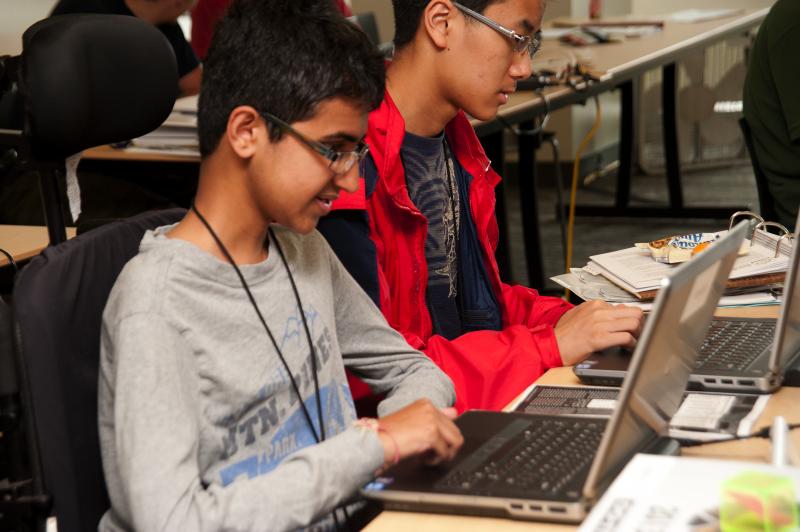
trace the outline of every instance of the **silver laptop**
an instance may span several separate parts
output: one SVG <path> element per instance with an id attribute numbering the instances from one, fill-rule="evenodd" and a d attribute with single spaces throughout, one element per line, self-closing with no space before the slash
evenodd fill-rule
<path id="1" fill-rule="evenodd" d="M 783 302 L 777 324 L 774 319 L 716 318 L 712 321 L 702 346 L 697 368 L 693 371 L 689 381 L 689 389 L 734 393 L 771 393 L 780 386 L 787 369 L 800 359 L 800 278 L 798 274 L 800 255 L 797 244 L 793 247 L 783 291 Z M 583 383 L 589 384 L 619 386 L 624 378 L 631 359 L 630 353 L 618 348 L 594 354 L 575 366 L 574 372 Z M 800 214 L 796 226 L 800 227 Z"/>
<path id="2" fill-rule="evenodd" d="M 679 406 L 700 345 L 747 229 L 747 223 L 742 223 L 701 255 L 677 269 L 670 278 L 664 280 L 651 316 L 644 328 L 618 401 L 618 408 L 610 418 L 553 416 L 481 411 L 469 411 L 456 420 L 466 442 L 453 462 L 437 467 L 426 466 L 417 459 L 406 460 L 363 488 L 363 496 L 382 501 L 387 509 L 443 512 L 568 522 L 579 522 L 625 464 L 637 452 L 676 452 L 677 444 L 660 436 L 667 433 L 669 421 Z"/>

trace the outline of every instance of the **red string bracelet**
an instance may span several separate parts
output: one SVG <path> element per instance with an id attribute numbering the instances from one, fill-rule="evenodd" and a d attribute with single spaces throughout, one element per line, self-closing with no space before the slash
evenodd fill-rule
<path id="1" fill-rule="evenodd" d="M 386 435 L 392 443 L 394 449 L 394 453 L 391 464 L 394 465 L 398 463 L 400 459 L 400 452 L 397 442 L 391 433 L 381 425 L 379 420 L 374 418 L 360 418 L 354 422 L 354 426 L 356 426 L 366 430 L 371 430 L 377 434 L 382 433 Z"/>

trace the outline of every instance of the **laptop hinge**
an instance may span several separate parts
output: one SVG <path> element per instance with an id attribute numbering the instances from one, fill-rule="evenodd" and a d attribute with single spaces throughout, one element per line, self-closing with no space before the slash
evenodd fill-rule
<path id="1" fill-rule="evenodd" d="M 645 401 L 638 396 L 632 395 L 629 403 L 631 410 L 657 434 L 662 435 L 668 435 L 669 423 L 670 419 L 662 413 L 658 411 Z"/>

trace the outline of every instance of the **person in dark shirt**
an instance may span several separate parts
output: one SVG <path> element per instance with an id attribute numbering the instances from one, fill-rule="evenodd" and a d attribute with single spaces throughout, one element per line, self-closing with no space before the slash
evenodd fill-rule
<path id="1" fill-rule="evenodd" d="M 232 0 L 197 0 L 196 4 L 191 11 L 192 22 L 191 39 L 191 45 L 198 57 L 204 59 L 208 50 L 212 36 L 214 28 L 219 20 L 225 12 Z M 334 0 L 334 4 L 341 13 L 348 17 L 352 15 L 349 7 L 344 0 Z"/>
<path id="2" fill-rule="evenodd" d="M 343 191 L 332 206 L 333 212 L 320 221 L 319 228 L 348 270 L 410 345 L 426 353 L 455 382 L 457 410 L 502 408 L 550 368 L 578 363 L 594 351 L 620 345 L 633 345 L 641 327 L 641 310 L 594 301 L 574 307 L 560 298 L 542 296 L 534 289 L 503 282 L 494 256 L 499 234 L 495 212 L 495 186 L 500 182 L 466 116 L 492 121 L 521 80 L 531 76 L 531 58 L 538 48 L 545 0 L 393 0 L 395 26 L 394 57 L 387 67 L 386 95 L 380 107 L 370 113 L 366 138 L 371 152 L 366 156 L 359 190 L 352 194 Z M 355 379 L 350 382 L 356 399 L 366 398 L 371 390 Z"/>
<path id="3" fill-rule="evenodd" d="M 800 93 L 798 89 L 800 81 L 800 4 L 797 0 L 778 0 L 773 6 L 760 28 L 750 55 L 743 96 L 744 114 L 752 132 L 755 154 L 766 177 L 770 194 L 773 200 L 778 222 L 793 230 L 800 202 Z"/>
<path id="4" fill-rule="evenodd" d="M 85 13 L 112 14 L 135 16 L 156 26 L 165 36 L 172 46 L 176 56 L 179 79 L 178 85 L 180 96 L 198 94 L 202 77 L 200 62 L 186 39 L 177 21 L 179 16 L 193 6 L 195 0 L 60 0 L 53 10 L 51 16 L 68 14 Z"/>

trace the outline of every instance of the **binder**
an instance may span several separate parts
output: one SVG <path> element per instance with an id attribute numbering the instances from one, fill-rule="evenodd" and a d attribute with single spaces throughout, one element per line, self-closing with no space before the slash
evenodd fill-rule
<path id="1" fill-rule="evenodd" d="M 737 259 L 726 286 L 726 292 L 743 290 L 748 288 L 765 290 L 783 286 L 795 236 L 779 223 L 766 221 L 757 214 L 750 211 L 738 211 L 731 216 L 729 228 L 741 217 L 753 218 L 753 231 L 749 239 L 749 254 Z M 631 293 L 641 300 L 649 300 L 655 298 L 659 288 L 661 278 L 669 276 L 676 265 L 655 262 L 635 246 L 621 250 L 592 256 L 586 268 L 589 272 L 601 274 L 613 283 Z M 768 229 L 777 229 L 779 234 L 772 234 Z"/>

